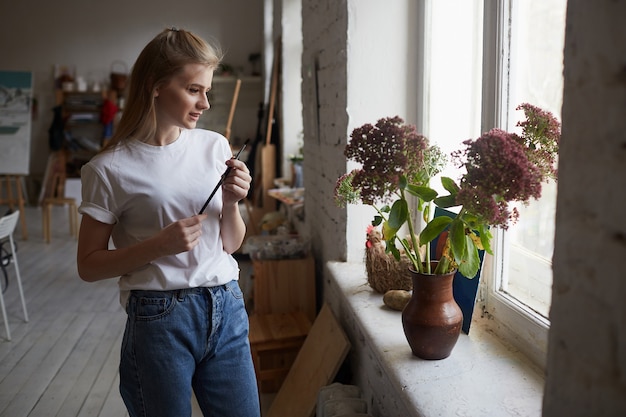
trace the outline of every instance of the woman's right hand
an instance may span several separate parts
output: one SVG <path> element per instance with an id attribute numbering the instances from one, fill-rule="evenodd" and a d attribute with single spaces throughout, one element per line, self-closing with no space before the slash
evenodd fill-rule
<path id="1" fill-rule="evenodd" d="M 121 276 L 147 264 L 160 257 L 173 255 L 193 249 L 199 242 L 202 221 L 207 218 L 208 214 L 202 214 L 179 220 L 167 226 L 150 238 L 131 246 L 117 249 L 109 249 L 108 245 L 114 225 L 100 222 L 87 215 L 83 215 L 79 235 L 77 261 L 79 275 L 84 280 L 90 282 Z"/>
<path id="2" fill-rule="evenodd" d="M 208 214 L 201 214 L 176 221 L 167 226 L 156 235 L 155 239 L 158 243 L 158 250 L 159 256 L 164 256 L 173 255 L 192 250 L 199 242 L 200 237 L 202 233 L 202 221 L 208 217 Z"/>

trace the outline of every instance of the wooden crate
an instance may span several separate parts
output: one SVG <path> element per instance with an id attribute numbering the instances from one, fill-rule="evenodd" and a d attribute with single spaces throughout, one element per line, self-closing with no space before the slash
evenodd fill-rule
<path id="1" fill-rule="evenodd" d="M 249 337 L 254 365 L 260 392 L 265 393 L 278 391 L 282 383 L 289 371 L 311 327 L 311 322 L 303 312 L 292 312 L 290 313 L 264 314 L 254 314 L 250 316 L 250 330 Z"/>
<path id="2" fill-rule="evenodd" d="M 315 321 L 316 313 L 315 268 L 314 259 L 310 256 L 302 259 L 253 260 L 253 267 L 254 279 L 253 290 L 254 314 L 286 313 L 296 311 L 303 311 L 311 322 Z"/>

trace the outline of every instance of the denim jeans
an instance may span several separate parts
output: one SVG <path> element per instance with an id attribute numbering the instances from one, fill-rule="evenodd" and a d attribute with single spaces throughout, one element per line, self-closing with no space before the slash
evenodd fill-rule
<path id="1" fill-rule="evenodd" d="M 121 349 L 120 374 L 120 392 L 131 417 L 180 417 L 191 416 L 191 398 L 193 389 L 204 416 L 229 417 L 260 417 L 259 398 L 248 338 L 249 325 L 242 292 L 236 280 L 222 286 L 207 288 L 195 288 L 172 291 L 132 291 L 127 306 L 128 319 Z"/>

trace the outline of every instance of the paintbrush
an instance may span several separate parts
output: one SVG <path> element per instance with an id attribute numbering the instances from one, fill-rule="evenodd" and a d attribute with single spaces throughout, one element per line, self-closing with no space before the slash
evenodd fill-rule
<path id="1" fill-rule="evenodd" d="M 225 180 L 228 176 L 232 169 L 232 167 L 228 167 L 223 174 L 215 187 L 204 204 L 198 214 L 203 214 L 204 211 L 219 188 L 223 184 Z M 246 141 L 234 157 L 232 158 L 238 160 L 249 142 L 249 138 Z"/>

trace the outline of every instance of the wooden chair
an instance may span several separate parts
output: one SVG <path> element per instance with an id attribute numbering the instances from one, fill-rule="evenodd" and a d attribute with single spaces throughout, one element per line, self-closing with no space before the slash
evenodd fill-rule
<path id="1" fill-rule="evenodd" d="M 13 235 L 20 213 L 19 211 L 16 211 L 0 218 L 0 241 L 6 241 L 9 246 L 9 250 L 5 252 L 10 256 L 10 261 L 13 263 L 16 275 L 16 280 L 22 304 L 25 322 L 28 322 L 28 315 L 24 296 L 16 251 L 14 242 Z M 7 339 L 11 340 L 9 324 L 2 291 L 0 289 L 0 308 L 2 312 L 5 324 Z"/>
<path id="2" fill-rule="evenodd" d="M 64 151 L 55 151 L 49 156 L 40 199 L 42 210 L 42 216 L 43 236 L 46 243 L 49 243 L 51 239 L 51 211 L 53 206 L 68 206 L 70 235 L 77 238 L 78 222 L 77 206 L 74 198 L 67 198 L 65 194 L 66 170 L 66 156 Z"/>

